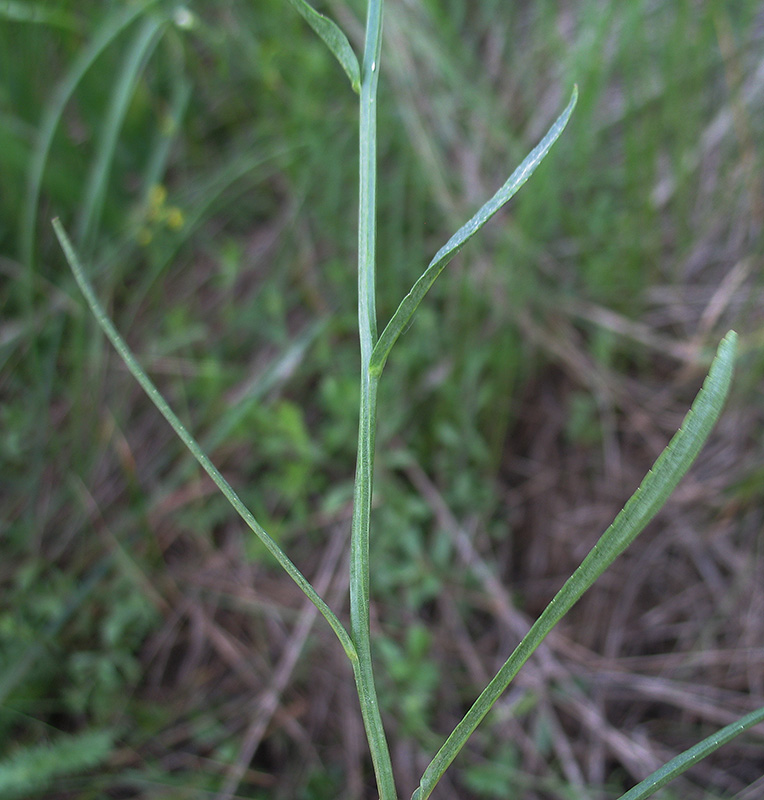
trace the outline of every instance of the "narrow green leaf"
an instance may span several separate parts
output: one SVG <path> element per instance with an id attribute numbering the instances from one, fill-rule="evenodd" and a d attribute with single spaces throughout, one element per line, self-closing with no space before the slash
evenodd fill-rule
<path id="1" fill-rule="evenodd" d="M 54 229 L 76 280 L 98 323 L 117 351 L 134 377 L 201 466 L 214 482 L 249 528 L 254 532 L 281 566 L 323 615 L 336 634 L 355 669 L 357 660 L 356 649 L 346 629 L 325 602 L 279 546 L 259 524 L 244 503 L 202 450 L 199 445 L 174 412 L 140 365 L 132 352 L 111 321 L 98 300 L 79 259 L 58 218 L 53 220 Z"/>
<path id="2" fill-rule="evenodd" d="M 426 269 L 403 300 L 378 340 L 372 354 L 370 368 L 373 374 L 380 374 L 392 348 L 422 300 L 444 268 L 467 242 L 510 200 L 525 183 L 545 157 L 568 123 L 578 98 L 578 89 L 575 85 L 569 104 L 544 137 L 490 200 L 484 204 L 474 216 L 458 230 L 436 254 Z"/>
<path id="3" fill-rule="evenodd" d="M 26 269 L 27 295 L 31 297 L 34 273 L 34 257 L 35 229 L 44 173 L 54 136 L 66 105 L 85 74 L 95 61 L 134 20 L 159 0 L 140 0 L 140 2 L 119 6 L 115 12 L 109 14 L 96 31 L 92 39 L 81 51 L 73 64 L 55 88 L 47 106 L 37 134 L 28 172 L 25 200 L 20 217 L 20 231 L 19 236 L 21 260 Z"/>
<path id="4" fill-rule="evenodd" d="M 755 725 L 764 722 L 764 707 L 752 712 L 720 730 L 705 739 L 672 759 L 648 777 L 621 796 L 618 800 L 644 800 L 654 794 L 657 790 L 720 747 Z"/>
<path id="5" fill-rule="evenodd" d="M 152 51 L 159 42 L 166 20 L 157 14 L 146 17 L 128 48 L 124 61 L 116 72 L 116 79 L 111 91 L 109 107 L 105 112 L 96 150 L 86 185 L 77 222 L 75 237 L 81 252 L 89 252 L 103 210 L 110 169 L 115 157 L 120 129 L 128 112 L 139 77 Z"/>
<path id="6" fill-rule="evenodd" d="M 469 737 L 530 656 L 554 626 L 614 560 L 629 545 L 661 508 L 697 456 L 720 414 L 732 379 L 737 337 L 735 331 L 730 331 L 721 342 L 707 377 L 683 423 L 630 499 L 581 564 L 552 600 L 511 655 L 454 730 L 425 771 L 419 787 L 412 796 L 412 800 L 425 800 Z"/>
<path id="7" fill-rule="evenodd" d="M 304 0 L 288 0 L 324 42 L 337 59 L 349 78 L 353 89 L 356 93 L 360 93 L 361 78 L 359 62 L 346 36 L 338 26 L 332 20 L 318 12 Z"/>

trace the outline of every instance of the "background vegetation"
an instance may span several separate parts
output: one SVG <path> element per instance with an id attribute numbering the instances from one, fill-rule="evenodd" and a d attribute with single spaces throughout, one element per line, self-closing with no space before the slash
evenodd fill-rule
<path id="1" fill-rule="evenodd" d="M 711 442 L 660 518 L 600 582 L 529 664 L 436 792 L 437 798 L 609 798 L 674 754 L 764 701 L 764 543 L 762 539 L 764 318 L 761 274 L 764 213 L 764 17 L 757 2 L 388 0 L 380 98 L 380 321 L 449 234 L 496 189 L 560 111 L 575 80 L 582 94 L 567 132 L 511 206 L 448 269 L 393 355 L 381 387 L 373 573 L 375 643 L 400 790 L 409 794 L 434 749 L 631 492 L 682 418 L 723 332 L 734 326 L 741 335 L 741 356 L 731 401 Z M 86 259 L 101 296 L 142 362 L 264 525 L 345 616 L 347 547 L 357 416 L 355 305 L 356 104 L 343 73 L 299 16 L 282 0 L 210 3 L 52 1 L 3 3 L 0 9 L 0 442 L 2 553 L 0 564 L 0 795 L 33 798 L 372 798 L 371 777 L 351 675 L 333 637 L 205 480 L 95 328 L 52 235 L 50 217 L 60 215 Z M 764 740 L 760 730 L 736 740 L 661 796 L 753 800 L 764 792 Z M 358 46 L 364 10 L 361 0 L 323 2 Z"/>

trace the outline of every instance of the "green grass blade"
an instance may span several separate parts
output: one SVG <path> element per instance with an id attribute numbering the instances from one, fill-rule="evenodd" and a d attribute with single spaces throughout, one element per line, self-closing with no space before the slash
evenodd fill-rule
<path id="1" fill-rule="evenodd" d="M 744 716 L 735 722 L 723 728 L 669 761 L 647 778 L 622 795 L 618 800 L 643 800 L 651 796 L 659 789 L 720 747 L 755 725 L 764 722 L 764 706 Z"/>
<path id="2" fill-rule="evenodd" d="M 98 300 L 79 259 L 59 219 L 53 219 L 53 226 L 76 280 L 98 323 L 117 351 L 134 377 L 198 462 L 225 496 L 239 515 L 304 593 L 314 604 L 333 629 L 353 665 L 357 662 L 356 649 L 347 631 L 325 602 L 279 546 L 259 524 L 251 513 L 222 475 L 212 463 L 151 381 L 111 321 Z"/>
<path id="3" fill-rule="evenodd" d="M 577 101 L 579 90 L 575 86 L 570 102 L 540 142 L 528 155 L 491 199 L 483 205 L 475 215 L 456 232 L 436 254 L 426 269 L 400 304 L 375 346 L 371 359 L 370 368 L 374 374 L 380 375 L 391 350 L 400 335 L 406 327 L 418 306 L 444 268 L 467 242 L 512 198 L 531 176 L 566 127 Z"/>
<path id="4" fill-rule="evenodd" d="M 167 109 L 156 129 L 154 140 L 148 150 L 149 154 L 141 180 L 141 188 L 139 194 L 143 208 L 148 205 L 151 190 L 155 185 L 163 183 L 172 146 L 177 141 L 182 129 L 182 123 L 192 95 L 192 83 L 186 76 L 181 42 L 177 31 L 171 29 L 161 42 L 169 49 L 171 56 L 170 62 L 172 67 L 168 75 L 168 81 L 170 85 L 170 95 Z"/>
<path id="5" fill-rule="evenodd" d="M 28 173 L 26 193 L 20 224 L 19 246 L 21 262 L 25 266 L 28 297 L 32 294 L 35 231 L 43 177 L 54 136 L 66 105 L 85 74 L 95 61 L 128 26 L 158 0 L 143 0 L 143 2 L 128 5 L 107 17 L 87 46 L 83 48 L 75 62 L 55 90 L 52 98 L 47 107 L 37 135 Z"/>
<path id="6" fill-rule="evenodd" d="M 630 499 L 581 564 L 552 600 L 511 655 L 454 730 L 425 771 L 420 786 L 413 794 L 412 800 L 425 800 L 469 737 L 523 665 L 553 627 L 625 548 L 632 542 L 659 510 L 694 461 L 718 418 L 727 395 L 732 377 L 738 335 L 731 330 L 722 341 L 703 385 L 683 423 Z"/>
<path id="7" fill-rule="evenodd" d="M 349 78 L 354 92 L 360 94 L 361 79 L 359 62 L 345 34 L 332 20 L 318 12 L 304 0 L 288 0 L 324 42 L 337 59 Z"/>
<path id="8" fill-rule="evenodd" d="M 76 239 L 82 251 L 89 252 L 103 207 L 110 169 L 116 149 L 119 132 L 129 107 L 140 74 L 151 52 L 159 41 L 161 30 L 167 21 L 157 16 L 151 16 L 144 21 L 128 49 L 124 62 L 118 70 L 118 79 L 111 93 L 111 101 L 104 117 L 104 122 L 97 148 L 86 186 L 84 197 L 76 226 Z"/>

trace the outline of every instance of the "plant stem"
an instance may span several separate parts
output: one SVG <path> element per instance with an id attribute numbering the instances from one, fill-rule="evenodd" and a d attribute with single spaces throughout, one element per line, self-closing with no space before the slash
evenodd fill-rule
<path id="1" fill-rule="evenodd" d="M 393 777 L 391 760 L 379 709 L 372 667 L 370 634 L 369 541 L 376 424 L 376 402 L 378 378 L 372 375 L 369 367 L 372 351 L 377 339 L 375 288 L 376 198 L 376 102 L 382 22 L 383 0 L 369 0 L 365 46 L 361 74 L 359 150 L 360 166 L 359 209 L 358 300 L 361 371 L 359 429 L 351 541 L 350 574 L 350 602 L 351 634 L 358 658 L 353 666 L 360 704 L 381 800 L 396 800 L 397 796 Z"/>

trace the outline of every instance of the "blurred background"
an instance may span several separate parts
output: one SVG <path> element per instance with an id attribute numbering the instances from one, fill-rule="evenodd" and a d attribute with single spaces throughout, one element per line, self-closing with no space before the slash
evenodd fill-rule
<path id="1" fill-rule="evenodd" d="M 379 101 L 379 320 L 384 324 L 436 250 L 505 180 L 564 107 L 576 82 L 582 95 L 568 128 L 526 187 L 448 267 L 393 352 L 381 386 L 372 558 L 373 628 L 378 679 L 401 797 L 408 797 L 443 739 L 629 496 L 682 420 L 727 329 L 741 334 L 738 367 L 729 404 L 698 462 L 658 518 L 551 635 L 477 732 L 433 796 L 440 799 L 606 800 L 617 796 L 675 754 L 764 702 L 764 315 L 762 273 L 764 206 L 764 12 L 756 0 L 630 1 L 388 0 Z M 0 7 L 0 525 L 0 793 L 3 797 L 328 800 L 376 797 L 351 672 L 333 635 L 201 472 L 101 335 L 67 268 L 49 220 L 61 216 L 103 301 L 142 364 L 268 531 L 346 619 L 348 541 L 358 404 L 356 314 L 357 102 L 340 67 L 290 4 L 279 0 L 202 3 L 24 0 Z M 658 795 L 663 798 L 755 800 L 764 794 L 764 735 L 760 728 L 735 740 Z M 339 23 L 360 53 L 366 5 L 360 0 L 315 3 Z"/>

